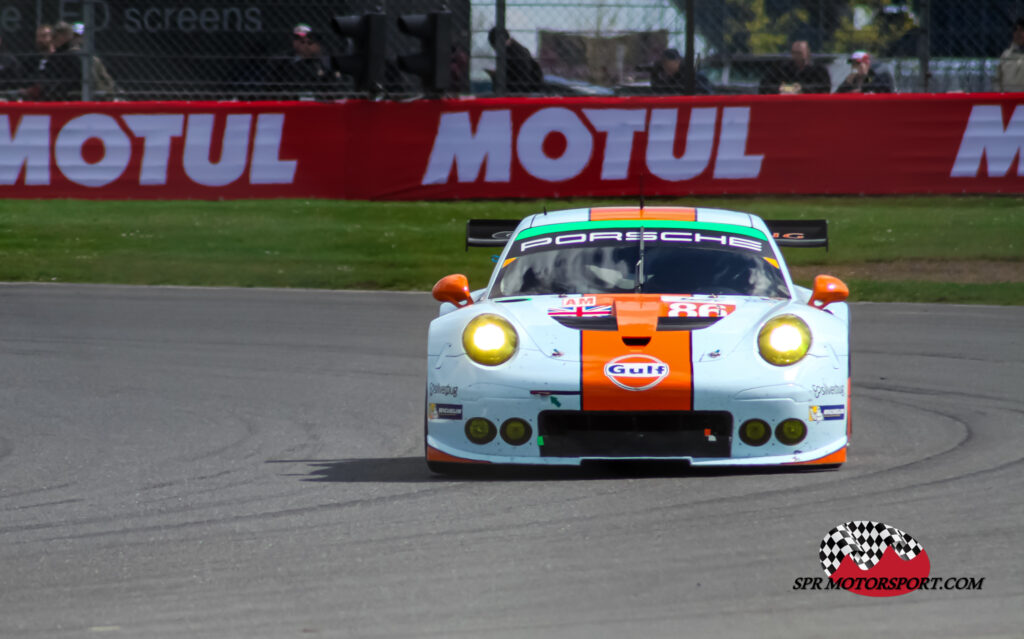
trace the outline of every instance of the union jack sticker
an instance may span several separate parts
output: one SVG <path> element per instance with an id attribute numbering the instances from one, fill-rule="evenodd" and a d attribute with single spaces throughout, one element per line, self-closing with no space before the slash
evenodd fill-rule
<path id="1" fill-rule="evenodd" d="M 584 317 L 607 316 L 612 314 L 612 305 L 588 305 L 586 306 L 574 306 L 552 307 L 548 308 L 548 315 L 554 317 Z"/>

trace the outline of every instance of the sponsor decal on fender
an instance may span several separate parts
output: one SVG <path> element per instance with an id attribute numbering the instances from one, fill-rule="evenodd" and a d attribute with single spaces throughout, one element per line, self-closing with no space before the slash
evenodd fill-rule
<path id="1" fill-rule="evenodd" d="M 621 388 L 632 391 L 643 391 L 655 387 L 670 373 L 669 365 L 652 356 L 639 354 L 631 354 L 618 357 L 608 362 L 604 368 L 605 375 L 615 384 Z"/>
<path id="2" fill-rule="evenodd" d="M 809 409 L 809 421 L 844 420 L 846 415 L 845 405 L 812 405 Z"/>
<path id="3" fill-rule="evenodd" d="M 812 384 L 811 389 L 814 394 L 815 398 L 819 398 L 823 396 L 845 395 L 847 389 L 841 384 L 831 384 L 823 383 L 821 384 Z"/>
<path id="4" fill-rule="evenodd" d="M 429 383 L 429 394 L 438 394 L 452 397 L 454 398 L 458 396 L 458 386 L 435 384 L 437 383 Z"/>
<path id="5" fill-rule="evenodd" d="M 825 420 L 841 420 L 845 419 L 845 406 L 841 405 L 820 406 L 824 421 Z"/>
<path id="6" fill-rule="evenodd" d="M 461 420 L 463 416 L 463 409 L 462 405 L 430 403 L 428 409 L 428 415 L 430 419 L 440 419 Z"/>

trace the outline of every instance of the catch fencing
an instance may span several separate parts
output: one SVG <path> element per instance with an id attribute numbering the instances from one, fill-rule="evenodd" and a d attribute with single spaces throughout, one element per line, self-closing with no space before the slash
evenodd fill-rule
<path id="1" fill-rule="evenodd" d="M 408 99 L 425 93 L 419 77 L 402 71 L 393 61 L 418 49 L 418 40 L 400 31 L 396 22 L 401 15 L 445 11 L 452 15 L 448 94 L 594 96 L 681 93 L 745 94 L 766 92 L 764 80 L 789 59 L 793 41 L 806 41 L 815 62 L 827 68 L 832 92 L 851 74 L 850 53 L 869 52 L 874 72 L 890 76 L 894 92 L 974 92 L 998 90 L 999 55 L 1011 45 L 1014 21 L 1024 14 L 1023 0 L 701 0 L 8 0 L 0 8 L 0 91 L 9 100 L 32 99 L 31 87 L 46 81 L 41 69 L 52 55 L 35 41 L 39 24 L 82 23 L 73 54 L 82 75 L 67 92 L 51 99 L 148 100 L 249 100 L 272 99 L 330 100 L 353 97 Z M 338 57 L 358 53 L 360 44 L 333 31 L 333 17 L 381 12 L 387 15 L 384 80 L 371 94 L 337 64 Z M 673 83 L 666 73 L 678 56 L 685 81 Z M 105 68 L 112 84 L 96 71 Z M 685 73 L 690 63 L 698 74 Z M 499 37 L 503 26 L 510 38 Z"/>

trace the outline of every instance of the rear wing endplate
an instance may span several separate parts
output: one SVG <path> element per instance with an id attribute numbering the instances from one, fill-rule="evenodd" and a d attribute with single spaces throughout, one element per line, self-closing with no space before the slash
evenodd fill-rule
<path id="1" fill-rule="evenodd" d="M 816 220 L 764 220 L 773 238 L 780 247 L 800 247 L 805 248 L 824 247 L 828 251 L 828 221 L 824 219 Z"/>
<path id="2" fill-rule="evenodd" d="M 502 247 L 509 241 L 512 233 L 522 220 L 516 219 L 471 219 L 467 221 L 466 232 L 466 248 L 473 247 Z"/>

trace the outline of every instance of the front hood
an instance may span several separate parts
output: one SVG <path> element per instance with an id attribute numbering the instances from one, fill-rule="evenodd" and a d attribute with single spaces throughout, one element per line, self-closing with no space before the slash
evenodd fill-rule
<path id="1" fill-rule="evenodd" d="M 623 338 L 641 341 L 661 331 L 700 331 L 709 335 L 713 334 L 725 353 L 729 352 L 758 329 L 766 319 L 790 308 L 809 308 L 792 300 L 786 300 L 741 296 L 689 296 L 646 294 L 627 295 L 598 295 L 562 296 L 549 295 L 492 300 L 495 310 L 510 317 L 544 355 L 566 361 L 579 359 L 580 330 L 616 333 Z"/>

